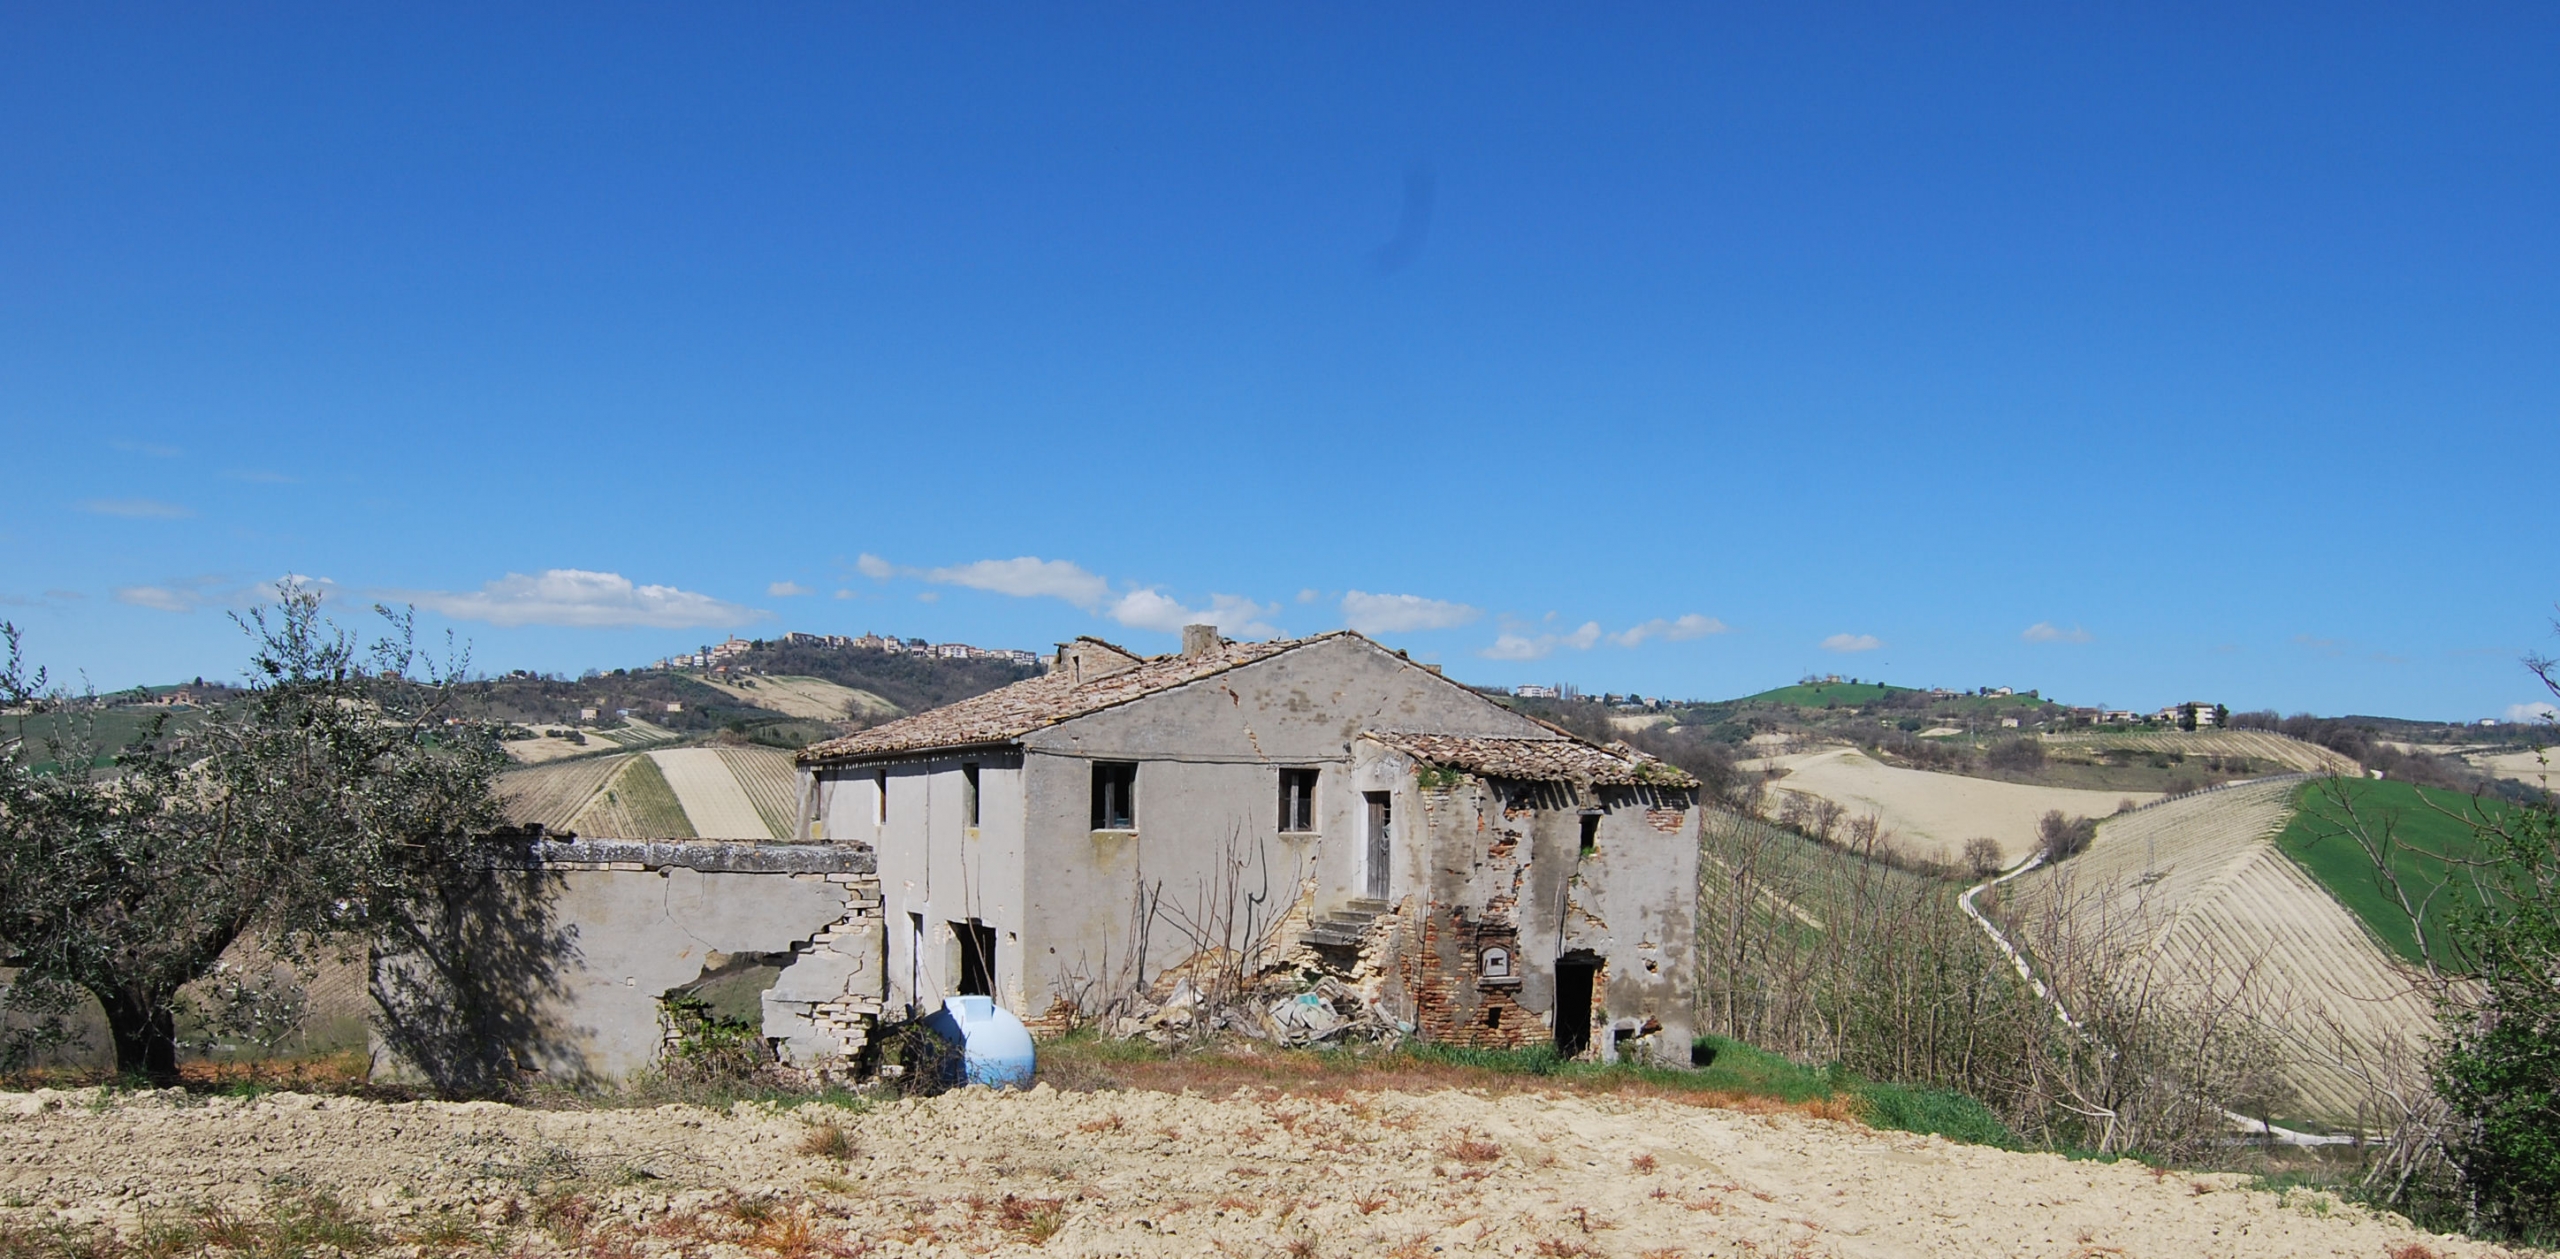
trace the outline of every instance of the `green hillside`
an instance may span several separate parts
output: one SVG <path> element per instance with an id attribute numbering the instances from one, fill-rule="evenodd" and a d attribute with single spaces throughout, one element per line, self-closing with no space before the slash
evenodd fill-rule
<path id="1" fill-rule="evenodd" d="M 1910 693 L 1911 689 L 1870 682 L 1842 682 L 1838 683 L 1801 683 L 1755 694 L 1733 702 L 1741 704 L 1763 704 L 1810 708 L 1872 704 L 1894 694 Z"/>
<path id="2" fill-rule="evenodd" d="M 2371 833 L 2379 835 L 2387 825 L 2395 847 L 2393 869 L 2412 902 L 2441 886 L 2444 890 L 2427 914 L 2430 925 L 2440 923 L 2461 897 L 2475 897 L 2468 872 L 2456 863 L 2478 858 L 2483 852 L 2465 818 L 2503 816 L 2510 804 L 2392 781 L 2347 779 L 2306 782 L 2296 795 L 2297 812 L 2278 838 L 2278 845 L 2397 955 L 2412 964 L 2422 961 L 2409 915 L 2384 882 L 2364 847 L 2347 832 L 2348 818 L 2332 795 L 2343 784 L 2354 813 Z"/>

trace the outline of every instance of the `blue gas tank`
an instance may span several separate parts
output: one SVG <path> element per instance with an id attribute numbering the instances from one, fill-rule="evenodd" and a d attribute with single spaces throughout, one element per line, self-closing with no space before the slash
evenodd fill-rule
<path id="1" fill-rule="evenodd" d="M 1024 1024 L 1008 1011 L 996 1006 L 988 995 L 946 997 L 941 1009 L 925 1020 L 927 1026 L 962 1051 L 958 1060 L 946 1074 L 947 1082 L 977 1084 L 993 1088 L 1029 1088 L 1033 1077 L 1035 1061 L 1034 1044 Z"/>

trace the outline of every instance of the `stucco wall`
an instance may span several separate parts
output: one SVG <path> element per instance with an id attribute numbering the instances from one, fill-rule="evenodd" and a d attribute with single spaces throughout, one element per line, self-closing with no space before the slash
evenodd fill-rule
<path id="1" fill-rule="evenodd" d="M 830 842 L 862 842 L 876 853 L 885 920 L 887 1008 L 902 1013 L 929 1013 L 958 988 L 950 923 L 978 920 L 998 931 L 996 996 L 1007 1008 L 1020 1011 L 1023 1001 L 1024 818 L 1026 797 L 1022 754 L 999 749 L 817 770 L 823 836 Z M 966 824 L 964 765 L 979 767 L 979 825 Z M 882 820 L 880 782 L 886 774 L 887 816 Z"/>
<path id="2" fill-rule="evenodd" d="M 514 1047 L 520 1064 L 562 1081 L 610 1080 L 655 1063 L 665 1042 L 659 999 L 738 954 L 782 955 L 779 981 L 764 995 L 765 1031 L 792 1066 L 822 1066 L 858 1055 L 879 1008 L 882 981 L 880 903 L 872 854 L 865 846 L 676 842 L 631 843 L 578 840 L 536 845 L 544 916 L 557 943 L 545 959 L 548 981 L 517 997 L 529 1005 L 526 1043 Z M 394 1079 L 415 1074 L 376 1038 L 376 1072 Z"/>

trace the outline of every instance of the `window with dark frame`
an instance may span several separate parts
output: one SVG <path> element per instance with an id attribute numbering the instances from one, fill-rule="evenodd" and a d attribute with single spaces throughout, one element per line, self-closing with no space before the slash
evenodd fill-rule
<path id="1" fill-rule="evenodd" d="M 1316 831 L 1314 803 L 1318 771 L 1314 769 L 1282 769 L 1279 773 L 1279 831 L 1286 833 L 1303 833 Z"/>
<path id="2" fill-rule="evenodd" d="M 975 763 L 965 763 L 961 766 L 963 781 L 963 806 L 964 826 L 974 830 L 979 827 L 981 814 L 980 801 L 980 766 Z"/>
<path id="3" fill-rule="evenodd" d="M 1095 762 L 1092 771 L 1092 830 L 1135 830 L 1134 798 L 1137 764 L 1124 762 Z"/>

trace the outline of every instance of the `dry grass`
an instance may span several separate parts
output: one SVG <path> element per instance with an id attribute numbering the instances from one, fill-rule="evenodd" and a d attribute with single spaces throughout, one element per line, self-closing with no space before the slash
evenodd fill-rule
<path id="1" fill-rule="evenodd" d="M 1241 1088 L 1271 1097 L 1298 1097 L 1358 1107 L 1362 1121 L 1401 1131 L 1413 1127 L 1411 1117 L 1376 1109 L 1357 1095 L 1369 1092 L 1423 1093 L 1446 1089 L 1486 1096 L 1525 1095 L 1542 1096 L 1597 1095 L 1652 1099 L 1759 1115 L 1787 1115 L 1863 1126 L 1851 1097 L 1835 1096 L 1793 1101 L 1745 1092 L 1701 1088 L 1682 1080 L 1677 1072 L 1640 1069 L 1576 1069 L 1560 1074 L 1542 1074 L 1452 1061 L 1417 1053 L 1284 1050 L 1216 1044 L 1174 1053 L 1073 1037 L 1044 1045 L 1040 1076 L 1057 1087 L 1079 1091 L 1124 1090 L 1178 1094 L 1227 1095 Z M 1293 1134 L 1306 1117 L 1281 1111 L 1274 1121 Z"/>
<path id="2" fill-rule="evenodd" d="M 1466 1138 L 1443 1145 L 1440 1150 L 1444 1156 L 1459 1162 L 1477 1164 L 1491 1163 L 1499 1160 L 1503 1153 L 1502 1147 L 1491 1141 L 1478 1138 Z"/>
<path id="3" fill-rule="evenodd" d="M 850 1134 L 837 1122 L 828 1121 L 813 1125 L 798 1146 L 798 1152 L 807 1156 L 822 1158 L 841 1164 L 849 1161 L 859 1153 L 858 1146 Z"/>

